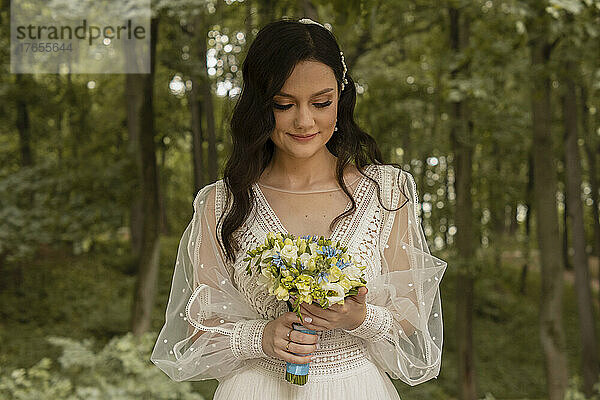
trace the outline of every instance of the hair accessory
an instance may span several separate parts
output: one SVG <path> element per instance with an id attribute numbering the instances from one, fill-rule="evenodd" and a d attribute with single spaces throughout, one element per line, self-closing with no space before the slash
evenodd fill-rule
<path id="1" fill-rule="evenodd" d="M 346 77 L 347 69 L 345 62 L 344 56 L 342 51 L 340 51 L 341 61 L 341 62 L 343 66 L 343 73 L 341 87 L 341 91 L 343 91 L 345 87 L 346 84 L 348 84 L 348 81 Z M 309 18 L 304 18 L 297 21 L 304 24 L 315 24 L 327 29 L 325 26 Z"/>
<path id="2" fill-rule="evenodd" d="M 302 18 L 304 19 L 300 19 L 298 22 L 306 24 L 316 24 L 326 29 L 323 25 L 309 18 Z"/>
<path id="3" fill-rule="evenodd" d="M 340 51 L 342 66 L 343 64 L 343 74 L 342 78 L 341 91 L 343 91 L 345 86 L 348 82 L 346 76 L 347 68 L 345 62 L 344 56 L 342 51 Z"/>

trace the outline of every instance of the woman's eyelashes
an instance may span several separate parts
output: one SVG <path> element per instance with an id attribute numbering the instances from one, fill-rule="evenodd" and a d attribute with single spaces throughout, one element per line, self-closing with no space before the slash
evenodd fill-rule
<path id="1" fill-rule="evenodd" d="M 275 102 L 273 104 L 276 109 L 282 110 L 286 110 L 290 108 L 293 104 L 287 104 L 283 105 Z M 327 100 L 329 101 L 318 103 L 312 103 L 318 108 L 322 108 L 327 107 L 332 104 L 332 101 L 331 100 Z"/>

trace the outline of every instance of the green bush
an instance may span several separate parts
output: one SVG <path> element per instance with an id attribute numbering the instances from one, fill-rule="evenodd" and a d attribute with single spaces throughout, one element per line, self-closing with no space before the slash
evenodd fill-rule
<path id="1" fill-rule="evenodd" d="M 31 368 L 8 371 L 0 369 L 0 398 L 20 400 L 112 400 L 137 400 L 141 399 L 164 400 L 174 399 L 183 400 L 204 400 L 203 396 L 194 392 L 190 382 L 174 382 L 148 360 L 157 335 L 149 333 L 137 338 L 129 333 L 123 336 L 114 338 L 98 352 L 94 352 L 92 340 L 79 341 L 62 337 L 51 337 L 47 339 L 51 344 L 62 347 L 62 354 L 58 359 L 58 366 L 48 358 L 44 358 Z"/>
<path id="2" fill-rule="evenodd" d="M 600 380 L 594 386 L 594 392 L 591 397 L 586 397 L 581 388 L 582 384 L 581 379 L 577 374 L 570 379 L 569 386 L 565 395 L 565 400 L 600 400 Z"/>

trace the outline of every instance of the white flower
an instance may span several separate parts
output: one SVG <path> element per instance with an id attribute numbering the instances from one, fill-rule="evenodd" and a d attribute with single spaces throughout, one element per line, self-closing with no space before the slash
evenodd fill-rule
<path id="1" fill-rule="evenodd" d="M 263 265 L 269 265 L 271 264 L 271 260 L 265 260 L 266 258 L 271 257 L 274 255 L 275 255 L 275 251 L 272 249 L 267 249 L 262 252 L 260 264 Z"/>
<path id="2" fill-rule="evenodd" d="M 284 245 L 283 250 L 282 248 L 280 252 L 282 257 L 287 261 L 291 263 L 296 259 L 298 250 L 298 247 L 296 246 L 290 241 L 290 243 Z"/>
<path id="3" fill-rule="evenodd" d="M 342 271 L 345 276 L 349 277 L 347 278 L 354 281 L 359 281 L 362 274 L 362 272 L 357 266 L 353 265 L 345 267 Z"/>
<path id="4" fill-rule="evenodd" d="M 330 305 L 340 302 L 342 304 L 343 304 L 345 293 L 344 289 L 340 284 L 336 283 L 329 283 L 320 286 L 323 290 L 332 291 L 336 292 L 336 294 L 332 296 L 326 296 Z"/>
<path id="5" fill-rule="evenodd" d="M 302 253 L 299 258 L 299 261 L 307 268 L 309 264 L 311 257 L 308 253 Z"/>
<path id="6" fill-rule="evenodd" d="M 257 284 L 258 284 L 265 287 L 269 289 L 271 289 L 275 279 L 272 273 L 266 268 L 265 268 L 261 270 L 261 274 L 259 276 L 257 280 Z"/>

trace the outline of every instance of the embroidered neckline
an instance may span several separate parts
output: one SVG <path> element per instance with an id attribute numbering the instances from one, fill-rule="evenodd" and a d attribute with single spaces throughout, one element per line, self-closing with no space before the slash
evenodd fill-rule
<path id="1" fill-rule="evenodd" d="M 258 214 L 265 220 L 266 226 L 273 227 L 285 234 L 289 233 L 267 200 L 258 184 L 254 182 L 253 186 L 257 195 L 258 201 L 266 212 Z M 364 195 L 367 191 L 369 180 L 365 175 L 358 178 L 359 182 L 352 194 L 355 200 L 356 206 L 356 210 L 351 216 L 351 222 L 355 220 L 356 216 L 360 213 L 361 206 Z M 348 226 L 348 223 L 344 223 L 347 219 L 343 220 L 339 220 L 330 236 L 333 241 L 338 241 L 337 236 L 345 237 L 342 231 L 344 227 Z M 376 168 L 376 164 L 371 164 L 366 167 L 365 168 L 364 172 L 373 178 L 372 171 Z M 353 204 L 349 200 L 343 212 L 348 211 Z"/>
<path id="2" fill-rule="evenodd" d="M 260 183 L 257 182 L 258 185 L 262 187 L 281 192 L 293 194 L 310 194 L 330 192 L 342 190 L 340 187 L 336 188 L 319 190 L 311 191 L 295 191 L 282 189 Z M 361 176 L 354 180 L 349 186 L 352 186 L 357 182 L 364 178 L 365 177 L 361 175 Z"/>

